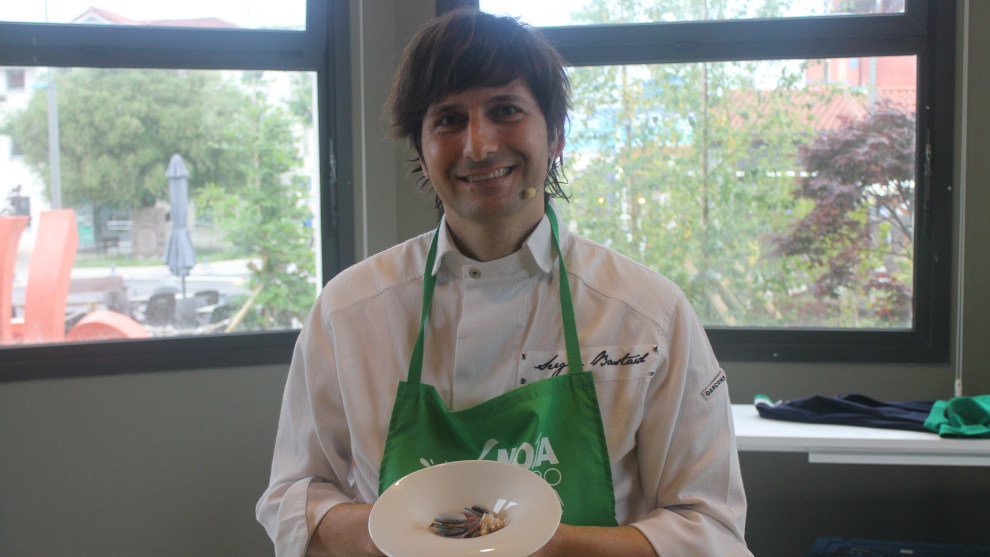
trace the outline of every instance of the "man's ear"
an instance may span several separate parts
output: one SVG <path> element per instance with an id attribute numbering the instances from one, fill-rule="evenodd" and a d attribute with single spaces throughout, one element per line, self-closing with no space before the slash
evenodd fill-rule
<path id="1" fill-rule="evenodd" d="M 563 129 L 558 129 L 549 140 L 548 149 L 551 160 L 555 160 L 561 157 L 565 144 Z"/>
<path id="2" fill-rule="evenodd" d="M 427 167 L 426 168 L 425 160 L 420 149 L 415 149 L 416 154 L 417 152 L 419 166 L 421 171 L 426 179 L 430 181 L 430 178 Z"/>

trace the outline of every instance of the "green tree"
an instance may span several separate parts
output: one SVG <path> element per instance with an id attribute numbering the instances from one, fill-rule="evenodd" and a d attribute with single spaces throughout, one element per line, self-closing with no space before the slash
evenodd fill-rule
<path id="1" fill-rule="evenodd" d="M 298 141 L 292 132 L 294 120 L 287 109 L 268 103 L 257 80 L 248 84 L 253 90 L 250 103 L 231 122 L 231 130 L 239 139 L 231 147 L 250 163 L 241 168 L 243 180 L 240 184 L 208 185 L 197 200 L 225 233 L 226 238 L 240 251 L 258 259 L 250 264 L 250 286 L 254 294 L 246 302 L 248 311 L 238 326 L 250 330 L 298 327 L 312 304 L 314 293 L 315 261 L 312 248 L 313 232 L 305 223 L 311 219 L 308 202 L 308 178 L 295 172 L 302 166 Z"/>
<path id="2" fill-rule="evenodd" d="M 157 199 L 167 199 L 167 182 L 163 176 L 172 153 L 180 153 L 189 167 L 196 170 L 189 180 L 192 192 L 207 183 L 234 184 L 244 182 L 243 168 L 249 161 L 242 150 L 236 148 L 239 138 L 230 124 L 248 102 L 245 92 L 222 78 L 219 72 L 171 70 L 93 69 L 56 70 L 63 205 L 70 206 L 93 205 L 129 209 L 153 205 Z M 12 137 L 23 150 L 26 163 L 45 181 L 49 181 L 49 150 L 47 130 L 47 93 L 40 91 L 34 95 L 25 109 L 9 115 L 1 130 Z"/>
<path id="3" fill-rule="evenodd" d="M 837 307 L 841 297 L 865 300 L 856 305 L 850 318 L 862 324 L 910 326 L 912 293 L 914 226 L 915 118 L 887 102 L 878 102 L 861 118 L 843 118 L 840 128 L 823 133 L 800 149 L 800 158 L 807 172 L 794 195 L 813 202 L 813 208 L 778 237 L 782 253 L 804 263 L 811 271 L 812 293 L 816 299 Z"/>
<path id="4" fill-rule="evenodd" d="M 802 88 L 803 69 L 781 65 L 770 88 L 758 88 L 755 79 L 770 66 L 753 62 L 738 62 L 576 68 L 571 72 L 574 104 L 569 151 L 574 154 L 571 169 L 573 202 L 562 211 L 580 233 L 592 237 L 667 275 L 684 289 L 706 323 L 732 325 L 789 324 L 794 315 L 783 310 L 789 293 L 802 283 L 806 273 L 775 256 L 774 245 L 767 238 L 782 231 L 806 206 L 792 196 L 797 146 L 813 134 L 811 106 L 828 98 L 830 91 Z M 593 1 L 576 19 L 591 22 L 612 22 L 729 17 L 736 2 L 653 2 L 634 0 Z M 763 3 L 761 15 L 774 14 L 784 3 Z"/>
<path id="5" fill-rule="evenodd" d="M 290 92 L 287 104 L 290 111 L 299 121 L 308 126 L 313 120 L 314 113 L 313 100 L 313 93 L 315 77 L 304 73 L 297 73 L 291 75 L 290 82 Z"/>

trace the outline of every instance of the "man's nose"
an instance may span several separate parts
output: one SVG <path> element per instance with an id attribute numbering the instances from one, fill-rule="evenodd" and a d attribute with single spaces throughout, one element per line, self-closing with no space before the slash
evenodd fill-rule
<path id="1" fill-rule="evenodd" d="M 480 118 L 476 117 L 470 119 L 467 125 L 467 133 L 465 149 L 465 156 L 473 160 L 478 161 L 483 160 L 498 150 L 497 131 L 496 126 L 485 118 Z"/>

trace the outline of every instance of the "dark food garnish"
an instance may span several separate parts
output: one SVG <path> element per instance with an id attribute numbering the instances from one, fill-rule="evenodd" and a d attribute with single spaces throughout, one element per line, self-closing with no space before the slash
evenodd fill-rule
<path id="1" fill-rule="evenodd" d="M 471 508 L 466 508 L 459 514 L 463 516 L 451 515 L 441 515 L 436 517 L 429 526 L 430 531 L 441 536 L 455 538 L 469 538 L 481 536 L 495 531 L 505 526 L 506 521 L 482 506 L 474 504 Z"/>

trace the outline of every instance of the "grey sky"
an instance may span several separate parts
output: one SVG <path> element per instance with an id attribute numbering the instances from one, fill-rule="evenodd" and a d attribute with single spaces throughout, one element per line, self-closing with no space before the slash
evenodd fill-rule
<path id="1" fill-rule="evenodd" d="M 243 27 L 302 27 L 305 19 L 305 0 L 170 0 L 166 2 L 136 2 L 132 0 L 22 0 L 2 2 L 0 6 L 0 20 L 44 22 L 47 5 L 48 21 L 55 23 L 69 22 L 91 7 L 97 7 L 134 20 L 144 20 L 213 17 L 218 17 Z"/>

